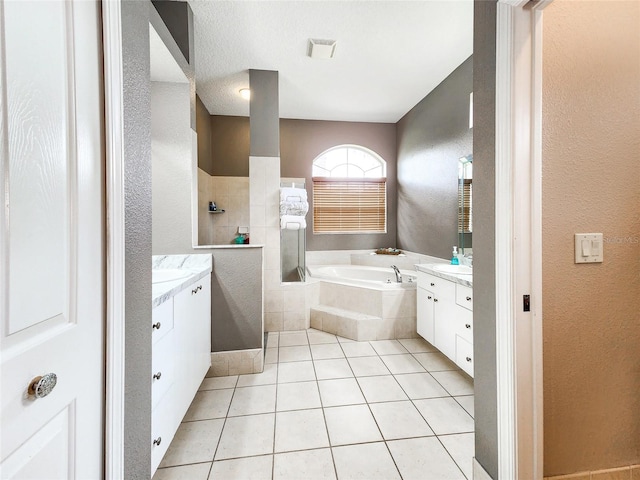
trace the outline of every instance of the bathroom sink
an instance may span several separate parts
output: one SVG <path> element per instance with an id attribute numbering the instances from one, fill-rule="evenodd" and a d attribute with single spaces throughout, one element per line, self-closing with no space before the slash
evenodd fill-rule
<path id="1" fill-rule="evenodd" d="M 447 273 L 461 275 L 472 275 L 472 268 L 468 266 L 464 265 L 439 264 L 438 264 L 433 266 L 433 270 L 440 271 L 444 273 Z"/>
<path id="2" fill-rule="evenodd" d="M 174 269 L 153 269 L 152 272 L 152 282 L 153 284 L 166 282 L 173 281 L 188 277 L 192 273 L 188 270 Z"/>

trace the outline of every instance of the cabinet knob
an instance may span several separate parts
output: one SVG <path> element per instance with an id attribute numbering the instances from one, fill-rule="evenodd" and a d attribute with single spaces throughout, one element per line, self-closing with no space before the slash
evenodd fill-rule
<path id="1" fill-rule="evenodd" d="M 469 324 L 465 324 L 465 328 L 470 329 L 471 327 L 471 325 Z"/>
<path id="2" fill-rule="evenodd" d="M 159 380 L 161 377 L 161 372 L 159 372 L 153 375 L 153 377 L 154 379 Z"/>
<path id="3" fill-rule="evenodd" d="M 434 298 L 434 302 L 438 302 L 438 299 L 436 298 Z"/>
<path id="4" fill-rule="evenodd" d="M 157 437 L 159 438 L 153 440 L 153 445 L 156 446 L 156 445 L 158 446 L 160 445 L 162 440 L 161 436 Z"/>
<path id="5" fill-rule="evenodd" d="M 435 286 L 435 283 L 430 283 L 430 286 Z"/>
<path id="6" fill-rule="evenodd" d="M 472 298 L 469 296 L 467 296 L 466 299 L 467 301 L 471 301 Z"/>
<path id="7" fill-rule="evenodd" d="M 158 331 L 161 327 L 161 322 L 158 322 L 152 325 L 152 329 L 158 329 Z"/>
<path id="8" fill-rule="evenodd" d="M 46 375 L 40 376 L 35 377 L 30 383 L 28 387 L 28 394 L 36 397 L 37 398 L 43 398 L 50 394 L 55 387 L 57 383 L 57 377 L 55 373 L 47 373 Z"/>
<path id="9" fill-rule="evenodd" d="M 432 296 L 428 296 L 427 299 L 430 300 L 432 299 Z"/>
<path id="10" fill-rule="evenodd" d="M 466 357 L 466 361 L 469 362 L 473 361 L 472 360 L 471 357 Z"/>

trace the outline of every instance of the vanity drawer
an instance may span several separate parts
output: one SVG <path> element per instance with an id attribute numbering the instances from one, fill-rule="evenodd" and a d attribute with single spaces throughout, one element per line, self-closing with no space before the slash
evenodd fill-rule
<path id="1" fill-rule="evenodd" d="M 463 338 L 458 335 L 456 337 L 456 364 L 464 371 L 473 378 L 474 373 L 473 358 L 473 344 L 467 341 Z"/>
<path id="2" fill-rule="evenodd" d="M 456 334 L 458 335 L 470 343 L 473 343 L 473 312 L 465 308 L 460 307 L 456 305 Z"/>
<path id="3" fill-rule="evenodd" d="M 165 336 L 154 344 L 152 356 L 152 409 L 155 408 L 174 382 L 174 357 L 175 350 L 174 341 L 175 335 L 172 333 Z"/>
<path id="4" fill-rule="evenodd" d="M 464 285 L 456 284 L 456 303 L 461 306 L 469 310 L 473 310 L 473 289 Z"/>
<path id="5" fill-rule="evenodd" d="M 151 475 L 155 472 L 163 458 L 174 436 L 178 426 L 175 420 L 175 403 L 172 395 L 166 395 L 163 399 L 152 411 L 151 441 Z"/>
<path id="6" fill-rule="evenodd" d="M 432 275 L 423 272 L 417 271 L 418 286 L 434 293 L 439 297 L 453 298 L 455 294 L 455 284 L 448 280 Z"/>
<path id="7" fill-rule="evenodd" d="M 158 306 L 152 309 L 152 332 L 153 344 L 154 344 L 166 335 L 169 331 L 173 329 L 173 298 L 170 298 Z"/>

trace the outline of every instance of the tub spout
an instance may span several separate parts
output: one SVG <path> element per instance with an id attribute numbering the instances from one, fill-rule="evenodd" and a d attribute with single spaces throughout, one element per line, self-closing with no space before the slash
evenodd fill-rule
<path id="1" fill-rule="evenodd" d="M 396 277 L 397 284 L 398 283 L 402 283 L 402 276 L 397 266 L 393 265 L 390 267 L 394 270 Z"/>

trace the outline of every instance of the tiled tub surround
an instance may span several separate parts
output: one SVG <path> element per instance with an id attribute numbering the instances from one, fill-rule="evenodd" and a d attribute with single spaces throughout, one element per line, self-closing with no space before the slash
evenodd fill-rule
<path id="1" fill-rule="evenodd" d="M 190 254 L 188 255 L 156 255 L 152 257 L 152 270 L 167 269 L 177 269 L 186 271 L 190 273 L 188 276 L 171 281 L 152 284 L 152 306 L 157 307 L 168 299 L 174 296 L 189 285 L 206 276 L 211 274 L 212 270 L 212 256 L 209 254 Z"/>
<path id="2" fill-rule="evenodd" d="M 396 283 L 394 270 L 389 269 L 389 277 L 394 279 L 389 285 L 383 281 L 375 282 L 352 280 L 340 277 L 318 280 L 318 291 L 317 304 L 310 305 L 310 327 L 357 341 L 379 340 L 417 337 L 416 326 L 416 281 Z M 376 267 L 356 266 L 340 266 L 345 268 L 316 267 L 308 267 L 311 274 L 311 280 L 325 268 L 331 271 L 342 270 L 346 276 L 351 272 L 354 277 L 378 274 L 383 270 Z M 406 281 L 411 277 L 410 272 L 403 271 L 403 277 Z M 352 283 L 361 283 L 368 286 L 361 286 Z"/>
<path id="3" fill-rule="evenodd" d="M 273 333 L 268 336 L 265 371 L 261 374 L 205 379 L 163 461 L 153 480 L 171 480 L 186 478 L 192 480 L 277 479 L 281 480 L 336 479 L 439 479 L 462 480 L 472 478 L 472 458 L 474 454 L 473 381 L 422 339 L 355 342 L 316 330 Z"/>

